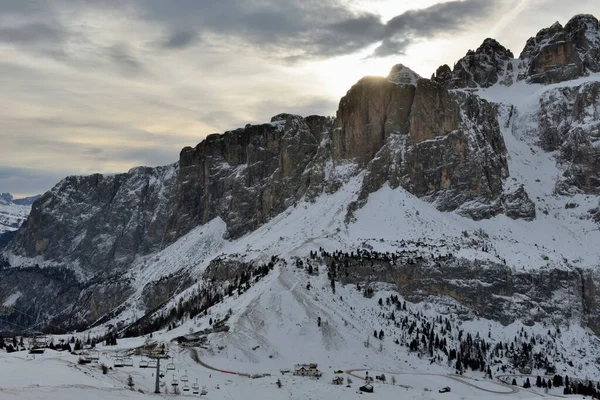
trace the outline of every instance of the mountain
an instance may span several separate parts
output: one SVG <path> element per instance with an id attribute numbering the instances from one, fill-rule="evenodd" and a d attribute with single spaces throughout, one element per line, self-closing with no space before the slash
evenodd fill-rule
<path id="1" fill-rule="evenodd" d="M 35 201 L 39 199 L 43 195 L 33 195 L 35 196 L 31 196 L 23 198 L 17 199 L 13 199 L 13 204 L 25 206 L 31 206 Z"/>
<path id="2" fill-rule="evenodd" d="M 21 199 L 14 199 L 12 195 L 8 193 L 0 193 L 0 248 L 7 243 L 7 238 L 14 236 L 13 232 L 17 230 L 26 219 L 29 214 L 32 205 L 34 201 L 41 197 L 41 195 L 29 197 Z"/>
<path id="3" fill-rule="evenodd" d="M 119 175 L 68 176 L 33 204 L 29 217 L 3 252 L 0 295 L 18 310 L 0 320 L 0 330 L 46 324 L 47 330 L 115 327 L 121 335 L 135 336 L 183 324 L 188 319 L 203 325 L 208 311 L 229 305 L 237 322 L 229 336 L 243 343 L 243 333 L 262 326 L 248 315 L 259 305 L 262 316 L 272 304 L 275 311 L 293 318 L 297 306 L 308 319 L 328 315 L 340 326 L 344 319 L 357 331 L 352 344 L 369 332 L 375 322 L 341 317 L 332 304 L 338 297 L 327 295 L 325 305 L 310 300 L 309 282 L 320 291 L 336 289 L 353 298 L 353 307 L 371 307 L 369 297 L 401 296 L 421 317 L 406 317 L 406 324 L 424 327 L 449 316 L 455 333 L 460 325 L 474 336 L 498 329 L 508 338 L 518 326 L 523 335 L 551 342 L 552 363 L 571 371 L 564 354 L 586 351 L 585 362 L 591 363 L 596 346 L 588 334 L 600 335 L 600 291 L 597 244 L 600 237 L 599 135 L 600 27 L 595 16 L 577 15 L 563 27 L 558 23 L 529 39 L 519 58 L 492 38 L 450 67 L 442 65 L 430 79 L 424 79 L 403 65 L 393 67 L 388 77 L 362 77 L 340 101 L 336 117 L 276 115 L 269 122 L 209 136 L 195 147 L 183 148 L 177 163 L 157 168 L 138 167 Z M 337 340 L 335 331 L 314 330 L 309 333 L 323 340 L 326 352 L 343 348 L 350 339 Z M 263 345 L 285 352 L 274 336 L 279 321 L 265 328 Z M 277 309 L 278 297 L 288 289 L 293 297 L 288 310 Z M 511 359 L 513 369 L 537 363 L 530 353 L 526 361 Z M 387 324 L 387 308 L 376 324 Z M 455 347 L 462 339 L 448 334 Z M 401 342 L 409 346 L 413 339 L 404 335 Z M 362 295 L 349 295 L 355 286 Z M 490 341 L 501 347 L 502 337 Z M 569 348 L 573 336 L 579 341 Z M 589 374 L 600 374 L 590 366 Z"/>

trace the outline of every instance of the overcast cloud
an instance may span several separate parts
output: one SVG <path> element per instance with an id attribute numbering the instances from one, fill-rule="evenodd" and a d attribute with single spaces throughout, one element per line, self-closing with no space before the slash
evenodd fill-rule
<path id="1" fill-rule="evenodd" d="M 125 171 L 136 165 L 161 165 L 177 161 L 180 148 L 196 144 L 209 134 L 267 120 L 280 112 L 333 115 L 340 97 L 363 74 L 383 74 L 400 61 L 427 77 L 442 63 L 451 64 L 491 35 L 518 54 L 528 37 L 557 20 L 564 23 L 575 13 L 600 13 L 597 1 L 583 0 L 574 5 L 557 0 L 408 0 L 401 2 L 394 0 L 134 0 L 126 2 L 118 0 L 6 0 L 0 2 L 0 190 L 26 196 L 47 190 L 65 175 Z"/>

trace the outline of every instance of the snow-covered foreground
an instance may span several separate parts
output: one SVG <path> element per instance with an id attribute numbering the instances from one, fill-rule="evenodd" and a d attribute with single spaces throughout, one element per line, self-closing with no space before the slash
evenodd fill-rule
<path id="1" fill-rule="evenodd" d="M 49 351 L 42 355 L 31 356 L 23 352 L 8 354 L 2 353 L 0 363 L 0 399 L 65 399 L 119 399 L 168 398 L 183 396 L 203 397 L 209 399 L 342 399 L 370 397 L 381 399 L 413 398 L 424 399 L 483 399 L 497 397 L 523 399 L 538 397 L 539 395 L 489 381 L 430 375 L 408 374 L 387 374 L 388 384 L 374 384 L 375 390 L 373 394 L 358 394 L 358 388 L 364 383 L 357 377 L 353 377 L 352 387 L 331 385 L 331 378 L 337 376 L 326 370 L 322 378 L 318 379 L 279 374 L 255 379 L 212 371 L 200 366 L 184 354 L 177 356 L 177 370 L 172 373 L 168 370 L 165 379 L 167 390 L 172 391 L 171 383 L 174 374 L 179 380 L 185 372 L 190 378 L 190 384 L 197 381 L 207 389 L 207 394 L 203 396 L 181 391 L 180 395 L 164 393 L 165 387 L 161 387 L 162 394 L 153 394 L 154 380 L 152 370 L 136 368 L 140 357 L 134 357 L 135 367 L 113 368 L 104 376 L 98 364 L 77 365 L 77 356 Z M 451 393 L 441 394 L 437 391 L 444 386 L 451 386 Z M 128 375 L 134 379 L 134 390 L 127 387 Z M 110 363 L 110 359 L 102 354 L 100 362 Z M 365 371 L 356 371 L 352 375 L 365 376 Z M 389 382 L 393 375 L 396 380 L 395 386 Z M 281 389 L 276 384 L 277 378 L 281 380 Z M 372 376 L 379 372 L 371 370 Z M 341 374 L 345 378 L 351 375 Z M 180 390 L 184 387 L 180 381 Z"/>
<path id="2" fill-rule="evenodd" d="M 25 353 L 0 354 L 0 399 L 78 399 L 141 398 L 154 396 L 154 370 L 138 368 L 143 357 L 132 355 L 133 367 L 114 367 L 115 358 L 120 357 L 149 342 L 164 346 L 171 359 L 160 362 L 164 376 L 161 396 L 173 396 L 172 382 L 176 378 L 181 395 L 191 396 L 192 383 L 206 387 L 208 399 L 346 399 L 370 397 L 381 399 L 444 399 L 451 400 L 504 398 L 525 399 L 543 396 L 561 396 L 562 388 L 554 389 L 547 394 L 541 389 L 528 390 L 503 384 L 498 379 L 503 373 L 493 365 L 494 380 L 485 377 L 484 372 L 467 370 L 462 376 L 455 375 L 454 363 L 441 363 L 420 352 L 411 352 L 393 340 L 402 334 L 378 315 L 387 307 L 378 305 L 378 299 L 394 293 L 382 284 L 373 299 L 367 299 L 352 285 L 337 285 L 334 294 L 325 271 L 309 276 L 303 268 L 278 266 L 264 278 L 240 296 L 236 294 L 210 308 L 208 314 L 185 320 L 176 329 L 156 331 L 152 336 L 120 339 L 116 346 L 99 345 L 100 362 L 87 365 L 77 365 L 77 356 L 48 350 L 44 355 L 31 356 Z M 596 340 L 582 328 L 573 325 L 558 338 L 562 351 L 573 360 L 573 367 L 560 373 L 571 377 L 598 379 L 600 372 L 594 362 Z M 505 327 L 496 322 L 484 320 L 463 321 L 461 328 L 475 336 L 477 331 L 490 342 L 510 341 L 524 328 L 519 322 Z M 172 339 L 208 328 L 211 320 L 219 320 L 229 314 L 229 331 L 207 334 L 207 343 L 193 348 L 180 346 Z M 452 311 L 445 306 L 430 304 L 409 304 L 407 311 L 396 311 L 398 317 L 420 315 L 431 317 L 451 315 Z M 317 363 L 323 375 L 320 379 L 282 374 L 281 370 L 293 370 L 296 363 Z M 375 394 L 357 394 L 368 372 L 369 377 L 386 374 L 386 383 L 375 382 Z M 545 334 L 547 326 L 524 327 L 529 333 Z M 386 332 L 383 341 L 373 337 L 373 329 Z M 343 385 L 332 385 L 331 380 L 341 375 L 345 380 Z M 530 376 L 532 382 L 545 371 L 535 369 Z M 112 367 L 105 376 L 101 373 L 100 363 Z M 183 375 L 188 376 L 189 391 L 183 391 Z M 127 385 L 129 374 L 133 380 L 136 391 L 130 390 Z M 439 393 L 439 388 L 451 387 L 451 393 Z M 55 343 L 70 336 L 53 336 Z M 505 375 L 519 375 L 518 371 L 508 370 Z M 84 340 L 88 332 L 74 335 Z M 520 387 L 525 377 L 517 376 Z M 246 375 L 266 375 L 253 379 Z M 174 363 L 175 370 L 168 369 L 169 363 Z M 347 377 L 354 381 L 347 387 Z M 279 378 L 282 384 L 280 389 L 276 383 Z M 589 350 L 582 355 L 581 348 Z"/>

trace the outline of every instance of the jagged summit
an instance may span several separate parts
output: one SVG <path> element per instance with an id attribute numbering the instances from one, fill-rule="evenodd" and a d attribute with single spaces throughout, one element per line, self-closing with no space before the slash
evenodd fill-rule
<path id="1" fill-rule="evenodd" d="M 434 76 L 435 80 L 455 89 L 468 88 L 473 89 L 490 87 L 498 83 L 507 86 L 522 80 L 534 84 L 547 84 L 576 79 L 591 73 L 600 72 L 600 24 L 594 15 L 582 14 L 573 17 L 564 27 L 558 22 L 540 31 L 528 40 L 518 59 L 515 59 L 513 53 L 494 39 L 488 38 L 475 50 L 469 50 L 464 57 L 456 62 L 452 71 L 447 65 L 440 66 Z"/>
<path id="2" fill-rule="evenodd" d="M 532 83 L 555 83 L 578 78 L 592 72 L 600 72 L 600 28 L 598 20 L 594 16 L 582 14 L 574 16 L 564 27 L 558 22 L 550 27 L 540 30 L 535 37 L 529 38 L 520 56 L 520 67 L 519 79 L 524 79 Z"/>
<path id="3" fill-rule="evenodd" d="M 514 57 L 512 52 L 507 49 L 494 39 L 488 38 L 474 51 L 470 49 L 465 56 L 456 63 L 451 77 L 447 75 L 447 71 L 444 68 L 445 77 L 440 76 L 439 79 L 448 81 L 451 86 L 455 88 L 466 88 L 489 87 L 500 81 L 507 84 L 512 84 L 510 80 L 512 67 L 511 61 Z"/>
<path id="4" fill-rule="evenodd" d="M 402 64 L 398 64 L 393 66 L 388 74 L 387 79 L 392 82 L 398 84 L 402 84 L 411 85 L 415 86 L 418 80 L 421 79 L 421 76 L 409 68 Z"/>

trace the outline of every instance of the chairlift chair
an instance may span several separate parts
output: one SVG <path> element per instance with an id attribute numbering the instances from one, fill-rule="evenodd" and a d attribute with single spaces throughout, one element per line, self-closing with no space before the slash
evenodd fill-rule
<path id="1" fill-rule="evenodd" d="M 200 395 L 206 395 L 207 393 L 207 391 L 206 386 L 202 386 L 202 389 Z"/>
<path id="2" fill-rule="evenodd" d="M 178 382 L 176 378 L 174 377 L 171 383 L 171 385 L 175 387 L 176 385 L 177 387 L 179 383 Z"/>
<path id="3" fill-rule="evenodd" d="M 192 384 L 192 390 L 193 394 L 199 394 L 199 390 L 200 388 L 198 382 L 197 384 L 197 380 L 196 378 L 196 383 Z"/>
<path id="4" fill-rule="evenodd" d="M 190 387 L 186 382 L 183 386 L 183 390 L 184 392 L 188 392 L 190 391 Z"/>
<path id="5" fill-rule="evenodd" d="M 121 358 L 116 358 L 114 362 L 114 367 L 122 367 L 124 366 L 123 359 Z"/>
<path id="6" fill-rule="evenodd" d="M 166 370 L 175 370 L 176 368 L 174 363 L 168 363 L 166 368 L 168 369 Z"/>
<path id="7" fill-rule="evenodd" d="M 139 364 L 139 368 L 148 368 L 148 364 L 149 364 L 147 360 L 141 360 Z"/>
<path id="8" fill-rule="evenodd" d="M 184 382 L 188 382 L 189 380 L 189 378 L 187 374 L 187 370 L 185 370 L 185 374 L 181 377 L 181 381 Z"/>
<path id="9" fill-rule="evenodd" d="M 157 367 L 157 363 L 156 359 L 151 359 L 149 362 L 148 367 L 151 368 L 155 368 Z"/>
<path id="10" fill-rule="evenodd" d="M 131 357 L 127 357 L 123 358 L 123 365 L 128 367 L 132 367 L 134 365 L 133 360 Z"/>

